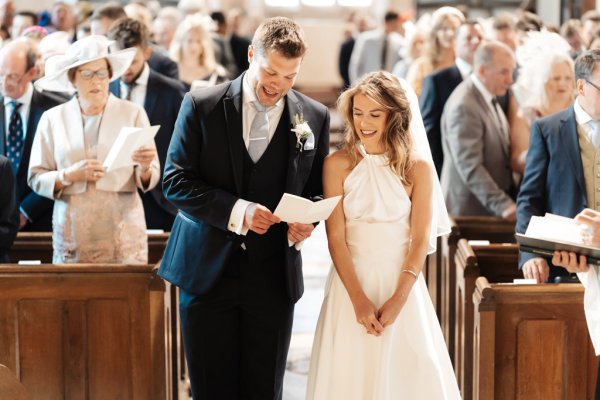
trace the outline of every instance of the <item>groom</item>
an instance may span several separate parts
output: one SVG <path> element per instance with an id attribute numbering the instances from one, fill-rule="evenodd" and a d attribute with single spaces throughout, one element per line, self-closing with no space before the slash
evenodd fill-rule
<path id="1" fill-rule="evenodd" d="M 290 339 L 294 304 L 303 294 L 301 257 L 296 245 L 310 236 L 314 226 L 295 223 L 282 223 L 272 212 L 285 192 L 309 198 L 322 195 L 321 177 L 323 161 L 329 150 L 329 115 L 326 107 L 291 89 L 299 72 L 306 46 L 301 28 L 289 18 L 276 17 L 267 20 L 258 27 L 248 51 L 250 66 L 247 72 L 231 82 L 189 93 L 182 103 L 166 160 L 163 187 L 166 198 L 179 209 L 158 275 L 180 287 L 180 310 L 184 344 L 194 399 L 281 399 L 283 378 Z"/>

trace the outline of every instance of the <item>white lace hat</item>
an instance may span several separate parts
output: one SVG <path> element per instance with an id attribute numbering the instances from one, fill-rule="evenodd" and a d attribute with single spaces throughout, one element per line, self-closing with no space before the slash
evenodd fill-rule
<path id="1" fill-rule="evenodd" d="M 118 79 L 128 68 L 132 61 L 135 55 L 135 48 L 130 48 L 112 52 L 110 48 L 114 42 L 101 35 L 92 35 L 79 40 L 70 45 L 64 55 L 57 55 L 50 57 L 46 60 L 45 73 L 44 77 L 36 81 L 36 87 L 43 90 L 72 92 L 76 90 L 68 78 L 68 71 L 72 68 L 94 61 L 105 58 L 111 67 L 112 71 L 111 81 Z"/>

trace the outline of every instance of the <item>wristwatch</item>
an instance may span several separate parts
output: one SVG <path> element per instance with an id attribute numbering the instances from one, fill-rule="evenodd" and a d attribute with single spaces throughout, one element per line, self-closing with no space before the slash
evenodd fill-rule
<path id="1" fill-rule="evenodd" d="M 58 176 L 59 182 L 60 182 L 62 186 L 68 186 L 73 184 L 73 182 L 66 179 L 65 172 L 65 170 L 63 169 L 59 171 Z"/>

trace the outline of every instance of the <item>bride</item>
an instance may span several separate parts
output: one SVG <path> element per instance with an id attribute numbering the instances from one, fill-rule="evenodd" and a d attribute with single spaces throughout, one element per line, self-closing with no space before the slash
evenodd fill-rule
<path id="1" fill-rule="evenodd" d="M 449 231 L 449 222 L 432 161 L 415 94 L 402 82 L 387 72 L 375 72 L 366 76 L 352 88 L 341 95 L 338 106 L 347 124 L 344 148 L 330 155 L 324 163 L 323 181 L 325 197 L 344 195 L 343 199 L 326 222 L 329 247 L 334 267 L 330 272 L 313 345 L 308 382 L 307 399 L 324 400 L 460 399 L 459 391 L 438 321 L 420 270 L 427 253 L 435 251 L 436 237 Z"/>

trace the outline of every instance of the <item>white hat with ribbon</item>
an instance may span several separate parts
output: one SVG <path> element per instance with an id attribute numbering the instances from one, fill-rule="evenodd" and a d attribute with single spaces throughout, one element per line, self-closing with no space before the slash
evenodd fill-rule
<path id="1" fill-rule="evenodd" d="M 52 56 L 46 60 L 45 71 L 45 76 L 35 82 L 36 87 L 43 90 L 72 92 L 76 90 L 68 78 L 68 71 L 73 68 L 101 59 L 106 59 L 111 68 L 112 72 L 111 81 L 118 79 L 127 70 L 135 55 L 135 48 L 130 48 L 118 51 L 111 51 L 111 46 L 114 42 L 104 36 L 98 35 L 93 35 L 81 39 L 70 45 L 65 54 Z"/>

